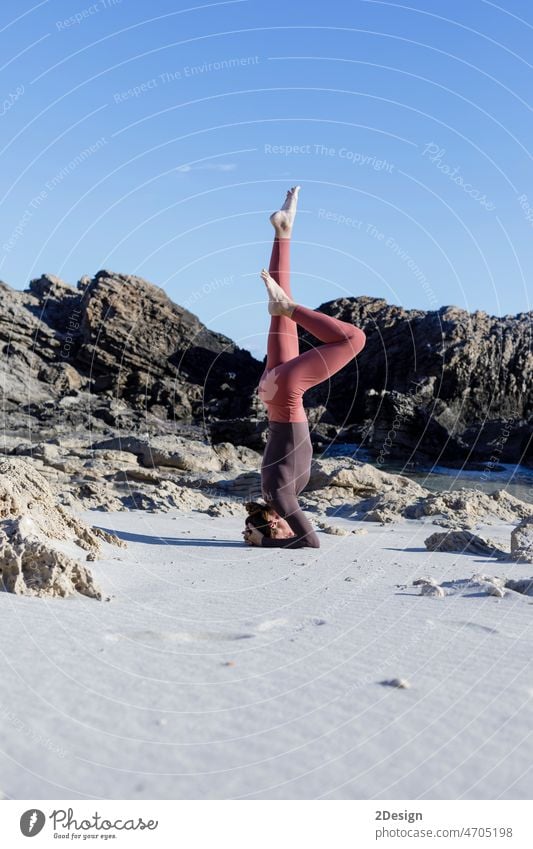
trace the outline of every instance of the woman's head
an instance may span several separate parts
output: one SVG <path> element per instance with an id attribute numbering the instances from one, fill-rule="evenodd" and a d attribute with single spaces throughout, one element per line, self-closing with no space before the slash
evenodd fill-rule
<path id="1" fill-rule="evenodd" d="M 271 523 L 271 516 L 268 505 L 257 502 L 248 502 L 244 505 L 248 515 L 245 522 L 252 525 L 264 535 L 270 537 L 272 528 Z"/>
<path id="2" fill-rule="evenodd" d="M 286 520 L 279 516 L 275 509 L 267 503 L 252 502 L 248 502 L 244 504 L 248 514 L 246 520 L 246 524 L 251 524 L 255 527 L 265 536 L 275 538 L 287 538 L 293 536 L 293 532 Z"/>

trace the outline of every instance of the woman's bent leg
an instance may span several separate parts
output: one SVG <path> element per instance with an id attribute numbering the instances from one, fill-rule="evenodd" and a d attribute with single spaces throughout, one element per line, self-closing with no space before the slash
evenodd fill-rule
<path id="1" fill-rule="evenodd" d="M 300 396 L 308 389 L 328 379 L 358 355 L 365 345 L 366 337 L 363 331 L 351 324 L 298 305 L 293 311 L 291 319 L 322 341 L 326 343 L 302 354 L 285 365 L 277 375 L 278 390 L 284 397 L 294 399 Z"/>
<path id="2" fill-rule="evenodd" d="M 366 339 L 364 332 L 352 324 L 324 314 L 318 311 L 297 305 L 292 313 L 292 321 L 298 324 L 311 333 L 322 342 L 331 343 L 351 339 L 356 349 L 354 356 L 356 356 L 364 346 Z"/>
<path id="3" fill-rule="evenodd" d="M 298 356 L 299 350 L 297 328 L 295 322 L 286 316 L 271 316 L 267 347 L 267 361 L 266 368 L 271 369 Z M 292 298 L 290 283 L 290 238 L 281 238 L 275 237 L 269 267 L 269 273 L 278 283 L 288 296 Z"/>

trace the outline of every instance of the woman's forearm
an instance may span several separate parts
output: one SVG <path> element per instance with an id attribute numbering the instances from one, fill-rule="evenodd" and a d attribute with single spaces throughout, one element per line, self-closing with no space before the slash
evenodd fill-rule
<path id="1" fill-rule="evenodd" d="M 264 537 L 261 542 L 262 547 L 274 547 L 297 548 L 309 547 L 320 548 L 320 541 L 311 524 L 302 511 L 295 496 L 279 495 L 271 502 L 278 515 L 285 519 L 295 536 L 286 538 Z"/>
<path id="2" fill-rule="evenodd" d="M 320 543 L 317 534 L 313 531 L 304 537 L 293 536 L 295 537 L 281 538 L 263 537 L 261 543 L 261 547 L 273 547 L 296 548 L 310 547 L 311 548 L 320 548 Z"/>

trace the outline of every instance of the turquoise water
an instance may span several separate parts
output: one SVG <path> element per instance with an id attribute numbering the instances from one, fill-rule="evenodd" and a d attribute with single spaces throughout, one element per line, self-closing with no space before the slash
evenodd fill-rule
<path id="1" fill-rule="evenodd" d="M 474 470 L 449 468 L 444 465 L 408 467 L 399 463 L 391 463 L 378 466 L 382 471 L 404 475 L 430 490 L 437 491 L 459 489 L 463 487 L 478 489 L 488 493 L 501 489 L 529 503 L 533 503 L 533 470 L 520 465 L 500 464 L 494 470 L 480 464 Z M 353 444 L 334 444 L 316 456 L 329 457 L 351 457 L 360 461 L 375 464 L 366 451 Z"/>

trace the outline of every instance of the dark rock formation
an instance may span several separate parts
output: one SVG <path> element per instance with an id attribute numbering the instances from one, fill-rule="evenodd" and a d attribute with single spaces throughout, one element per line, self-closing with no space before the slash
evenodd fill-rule
<path id="1" fill-rule="evenodd" d="M 202 422 L 231 417 L 250 416 L 254 393 L 262 368 L 254 358 L 223 335 L 208 330 L 192 313 L 173 303 L 161 289 L 139 278 L 100 270 L 93 279 L 82 278 L 76 289 L 49 274 L 32 281 L 24 293 L 0 283 L 0 344 L 3 356 L 3 389 L 4 430 L 30 428 L 28 417 L 35 417 L 38 427 L 61 425 L 65 427 L 90 427 L 95 418 L 108 426 L 134 431 L 147 423 Z"/>
<path id="2" fill-rule="evenodd" d="M 362 327 L 367 335 L 366 346 L 355 362 L 325 384 L 309 392 L 305 400 L 315 406 L 323 402 L 338 424 L 349 425 L 352 439 L 363 443 L 380 461 L 426 459 L 434 462 L 475 461 L 487 463 L 487 473 L 500 462 L 531 462 L 533 397 L 532 312 L 498 318 L 479 311 L 472 314 L 453 306 L 443 307 L 437 311 L 407 310 L 387 304 L 384 300 L 361 297 L 353 299 L 339 299 L 319 307 L 324 312 Z M 312 338 L 302 333 L 303 347 L 313 344 Z"/>
<path id="3" fill-rule="evenodd" d="M 261 450 L 266 436 L 266 417 L 255 391 L 263 365 L 223 335 L 208 330 L 192 313 L 173 303 L 161 289 L 137 277 L 100 270 L 93 279 L 84 276 L 75 289 L 52 275 L 42 275 L 21 293 L 0 282 L 0 342 L 3 370 L 1 386 L 4 433 L 39 432 L 39 439 L 86 428 L 110 436 L 122 433 L 168 434 L 195 425 L 214 443 L 229 441 Z M 305 394 L 315 448 L 322 450 L 333 439 L 361 443 L 381 465 L 391 461 L 474 462 L 485 464 L 488 473 L 503 462 L 532 462 L 531 448 L 533 393 L 531 339 L 531 312 L 497 319 L 482 312 L 470 314 L 453 306 L 434 311 L 406 310 L 377 299 L 364 297 L 332 301 L 319 309 L 364 328 L 368 344 L 357 359 L 329 382 Z M 317 342 L 302 333 L 301 350 Z"/>
<path id="4" fill-rule="evenodd" d="M 138 409 L 165 411 L 169 417 L 180 419 L 222 418 L 249 415 L 252 393 L 260 374 L 259 365 L 249 353 L 240 349 L 226 337 L 208 330 L 193 314 L 173 303 L 161 289 L 139 278 L 101 271 L 84 287 L 79 338 L 75 363 L 90 376 L 96 392 L 108 390 Z"/>

